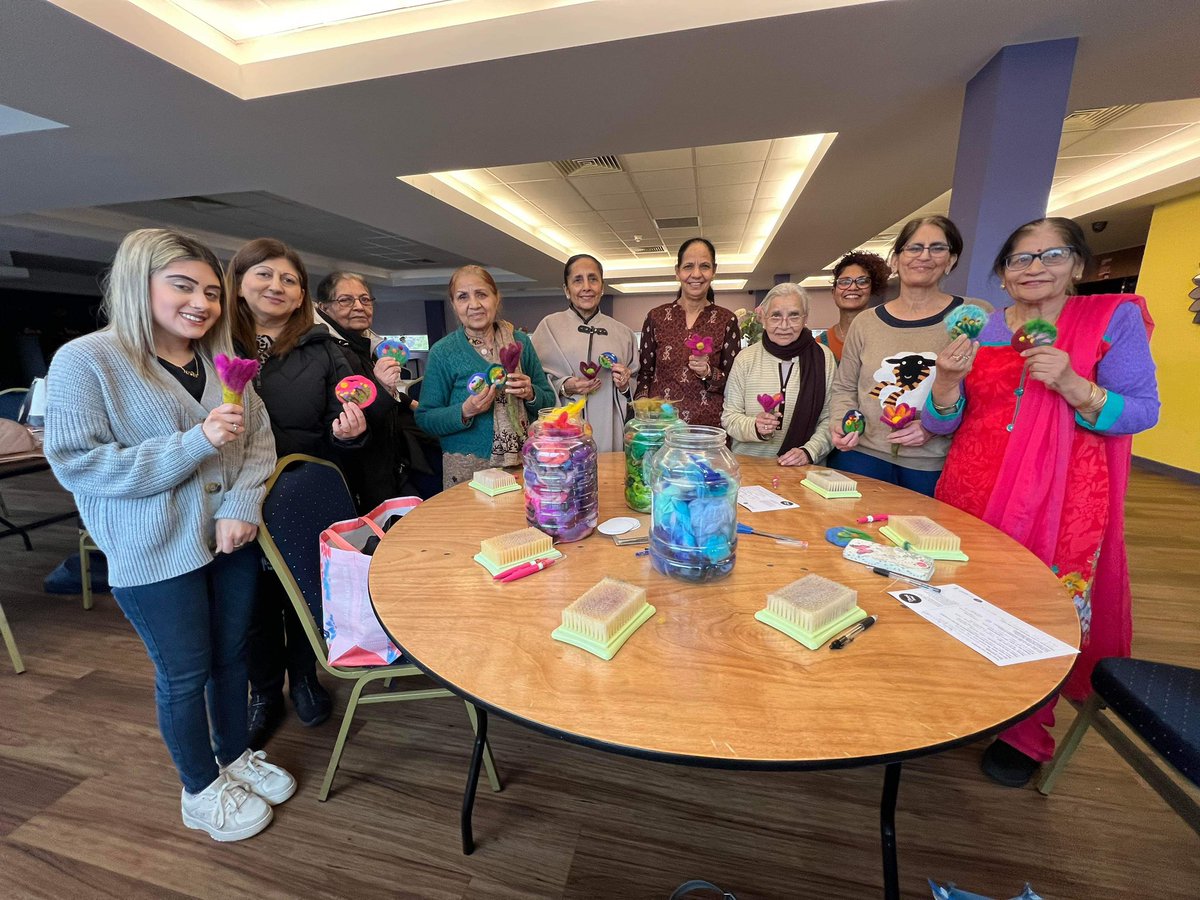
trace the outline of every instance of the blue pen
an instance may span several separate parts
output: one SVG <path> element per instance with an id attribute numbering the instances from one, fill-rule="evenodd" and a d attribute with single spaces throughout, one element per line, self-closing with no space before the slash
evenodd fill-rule
<path id="1" fill-rule="evenodd" d="M 794 537 L 759 531 L 749 526 L 739 522 L 737 525 L 737 533 L 742 534 L 752 534 L 762 536 L 797 545 L 803 548 L 807 548 L 808 542 Z"/>

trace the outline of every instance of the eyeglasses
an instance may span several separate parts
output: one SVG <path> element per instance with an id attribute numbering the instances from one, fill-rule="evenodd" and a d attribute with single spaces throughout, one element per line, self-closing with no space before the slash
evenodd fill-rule
<path id="1" fill-rule="evenodd" d="M 862 288 L 870 286 L 872 281 L 870 276 L 865 275 L 854 278 L 846 277 L 842 277 L 835 279 L 834 284 L 839 287 L 844 288 L 855 286 Z"/>
<path id="2" fill-rule="evenodd" d="M 1020 271 L 1028 268 L 1035 259 L 1040 259 L 1044 267 L 1051 268 L 1057 267 L 1067 264 L 1075 252 L 1072 247 L 1053 247 L 1044 250 L 1039 253 L 1015 253 L 1004 257 L 1004 267 L 1010 271 Z"/>
<path id="3" fill-rule="evenodd" d="M 903 247 L 900 252 L 904 255 L 914 258 L 920 257 L 927 249 L 931 257 L 941 257 L 949 254 L 951 249 L 949 245 L 945 243 L 934 243 L 927 245 L 916 243 L 912 243 Z"/>
<path id="4" fill-rule="evenodd" d="M 368 310 L 372 309 L 375 303 L 375 298 L 369 295 L 361 295 L 357 296 L 345 295 L 335 297 L 330 303 L 339 310 L 344 312 L 350 310 L 357 301 L 363 308 Z"/>
<path id="5" fill-rule="evenodd" d="M 776 325 L 781 324 L 785 321 L 789 324 L 798 324 L 804 321 L 805 315 L 798 312 L 789 312 L 786 316 L 780 312 L 773 312 L 767 317 L 769 322 Z"/>

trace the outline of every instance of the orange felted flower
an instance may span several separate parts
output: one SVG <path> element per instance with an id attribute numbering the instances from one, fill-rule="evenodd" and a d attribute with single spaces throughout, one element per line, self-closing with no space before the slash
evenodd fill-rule
<path id="1" fill-rule="evenodd" d="M 905 403 L 884 404 L 880 421 L 887 425 L 894 431 L 904 428 L 916 418 L 917 409 Z M 892 444 L 891 451 L 893 456 L 899 456 L 899 444 Z"/>

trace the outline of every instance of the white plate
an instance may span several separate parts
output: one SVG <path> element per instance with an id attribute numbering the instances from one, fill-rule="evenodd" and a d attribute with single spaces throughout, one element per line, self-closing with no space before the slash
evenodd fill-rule
<path id="1" fill-rule="evenodd" d="M 603 534 L 611 536 L 624 534 L 637 528 L 640 523 L 638 519 L 630 517 L 615 517 L 600 523 L 597 530 Z"/>

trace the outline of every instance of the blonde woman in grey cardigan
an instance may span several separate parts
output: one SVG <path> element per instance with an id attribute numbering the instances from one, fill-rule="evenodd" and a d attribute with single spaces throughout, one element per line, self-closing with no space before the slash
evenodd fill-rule
<path id="1" fill-rule="evenodd" d="M 763 340 L 741 351 L 734 360 L 726 385 L 721 423 L 733 440 L 732 450 L 736 454 L 777 458 L 780 466 L 800 466 L 821 462 L 831 449 L 829 400 L 835 365 L 832 352 L 814 339 L 807 325 L 809 307 L 807 294 L 798 284 L 786 283 L 774 286 L 764 298 L 760 311 L 764 327 Z M 767 410 L 759 397 L 769 398 Z"/>
<path id="2" fill-rule="evenodd" d="M 146 646 L 155 667 L 156 704 L 161 733 L 182 781 L 181 807 L 184 824 L 222 841 L 238 841 L 260 832 L 272 819 L 271 807 L 295 793 L 295 779 L 248 748 L 245 643 L 254 601 L 258 559 L 254 546 L 267 479 L 275 462 L 274 441 L 265 410 L 249 385 L 239 403 L 224 402 L 212 354 L 232 355 L 227 303 L 217 259 L 210 250 L 189 237 L 157 228 L 127 234 L 117 252 L 104 299 L 109 326 L 66 344 L 56 355 L 49 371 L 44 451 L 59 481 L 74 494 L 83 521 L 107 559 L 114 596 Z"/>

